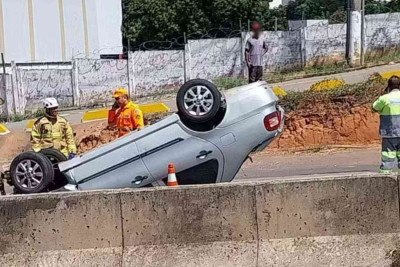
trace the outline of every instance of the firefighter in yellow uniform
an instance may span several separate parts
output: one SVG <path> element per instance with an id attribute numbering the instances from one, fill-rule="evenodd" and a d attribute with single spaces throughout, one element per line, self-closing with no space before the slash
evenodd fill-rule
<path id="1" fill-rule="evenodd" d="M 38 119 L 34 124 L 31 135 L 31 142 L 32 148 L 36 153 L 43 149 L 49 148 L 53 148 L 60 151 L 62 153 L 69 159 L 75 158 L 77 151 L 72 128 L 66 119 L 62 117 L 58 116 L 58 108 L 59 106 L 57 100 L 53 98 L 46 98 L 44 101 L 44 106 L 46 115 L 43 117 Z"/>

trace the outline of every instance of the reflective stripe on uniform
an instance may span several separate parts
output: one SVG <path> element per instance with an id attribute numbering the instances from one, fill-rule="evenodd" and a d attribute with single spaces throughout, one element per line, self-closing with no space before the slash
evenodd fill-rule
<path id="1" fill-rule="evenodd" d="M 382 151 L 381 168 L 381 170 L 391 170 L 395 168 L 396 167 L 397 153 L 396 151 Z"/>
<path id="2" fill-rule="evenodd" d="M 382 159 L 392 160 L 396 160 L 397 156 L 397 154 L 400 152 L 394 151 L 382 151 Z"/>
<path id="3" fill-rule="evenodd" d="M 400 137 L 400 90 L 393 90 L 393 91 L 380 97 L 375 101 L 373 105 L 373 109 L 380 113 L 380 133 L 382 137 Z"/>

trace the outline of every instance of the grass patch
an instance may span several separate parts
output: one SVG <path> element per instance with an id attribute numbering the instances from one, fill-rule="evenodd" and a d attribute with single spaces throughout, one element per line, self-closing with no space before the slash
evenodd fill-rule
<path id="1" fill-rule="evenodd" d="M 365 57 L 365 61 L 368 63 L 384 63 L 395 62 L 400 61 L 400 47 L 397 47 L 393 48 L 387 48 L 377 49 L 371 52 L 368 52 Z"/>
<path id="2" fill-rule="evenodd" d="M 282 82 L 299 78 L 307 77 L 312 76 L 317 76 L 340 73 L 347 71 L 350 67 L 346 62 L 342 62 L 335 64 L 331 64 L 311 66 L 307 66 L 303 68 L 287 70 L 271 73 L 267 73 L 264 75 L 267 82 L 273 83 Z"/>
<path id="3" fill-rule="evenodd" d="M 217 78 L 213 81 L 216 86 L 221 90 L 226 90 L 241 86 L 248 84 L 248 82 L 245 78 L 241 77 L 219 77 L 221 78 Z"/>

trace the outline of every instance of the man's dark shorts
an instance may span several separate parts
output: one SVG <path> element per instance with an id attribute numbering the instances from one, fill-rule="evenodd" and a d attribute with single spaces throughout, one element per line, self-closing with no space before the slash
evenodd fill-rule
<path id="1" fill-rule="evenodd" d="M 249 69 L 249 83 L 250 83 L 256 82 L 262 80 L 263 72 L 263 67 L 261 66 L 250 66 Z"/>

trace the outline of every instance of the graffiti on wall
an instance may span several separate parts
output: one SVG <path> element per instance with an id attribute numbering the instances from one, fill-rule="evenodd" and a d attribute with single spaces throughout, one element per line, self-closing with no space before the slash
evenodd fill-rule
<path id="1" fill-rule="evenodd" d="M 6 88 L 4 85 L 3 87 L 4 83 L 3 78 L 5 81 L 6 77 L 7 76 L 0 74 L 0 115 L 2 116 L 6 116 L 7 114 L 6 97 Z"/>
<path id="2" fill-rule="evenodd" d="M 74 103 L 73 98 L 72 75 L 71 69 L 18 69 L 21 85 L 22 85 L 25 99 L 25 110 L 33 110 L 42 107 L 42 100 L 47 97 L 55 97 L 63 107 L 71 107 Z"/>
<path id="3" fill-rule="evenodd" d="M 400 13 L 390 13 L 386 14 L 367 15 L 365 18 L 365 26 L 366 28 L 365 41 L 367 49 L 371 50 L 383 48 L 389 48 L 400 45 Z"/>
<path id="4" fill-rule="evenodd" d="M 338 61 L 343 60 L 345 55 L 346 49 L 346 24 L 332 24 L 328 25 L 324 24 L 316 24 L 304 28 L 305 42 L 305 58 L 307 63 L 323 63 L 322 61 L 328 60 L 329 61 Z"/>
<path id="5" fill-rule="evenodd" d="M 301 31 L 278 31 L 276 32 L 270 31 L 266 33 L 266 37 L 268 49 L 268 53 L 266 53 L 265 58 L 266 70 L 270 72 L 275 71 L 279 71 L 291 69 L 296 68 L 301 66 Z"/>
<path id="6" fill-rule="evenodd" d="M 138 97 L 147 96 L 177 87 L 183 83 L 185 79 L 203 78 L 211 80 L 223 76 L 237 76 L 242 75 L 245 67 L 244 56 L 244 49 L 249 33 L 243 33 L 242 37 L 220 38 L 213 38 L 194 40 L 189 40 L 184 50 L 166 50 L 138 51 L 130 53 L 129 60 L 101 59 L 76 59 L 71 65 L 59 64 L 54 64 L 43 67 L 43 64 L 11 68 L 6 91 L 0 88 L 0 97 L 4 99 L 4 91 L 8 112 L 21 112 L 41 106 L 41 100 L 46 97 L 56 97 L 60 102 L 62 107 L 69 107 L 75 105 L 85 107 L 112 103 L 111 92 L 117 87 L 127 87 Z M 340 61 L 344 58 L 346 47 L 346 24 L 335 24 L 317 23 L 295 31 L 289 31 L 263 32 L 269 49 L 264 58 L 266 72 L 271 72 L 285 70 L 299 67 L 306 63 L 326 63 L 326 61 Z M 385 50 L 400 46 L 400 13 L 366 15 L 365 33 L 366 51 Z M 361 39 L 357 34 L 352 41 L 360 43 Z M 4 104 L 0 109 L 0 114 L 4 112 Z"/>
<path id="7" fill-rule="evenodd" d="M 183 84 L 184 78 L 184 55 L 182 50 L 170 50 L 168 51 L 138 51 L 131 53 L 130 57 L 133 71 L 134 87 L 137 96 L 145 96 L 153 94 L 165 89 L 178 86 Z"/>
<path id="8" fill-rule="evenodd" d="M 242 43 L 240 38 L 225 38 L 223 39 L 211 39 L 189 40 L 187 52 L 190 72 L 188 76 L 192 79 L 197 78 L 212 79 L 223 76 L 236 76 L 240 75 L 242 68 L 242 59 L 243 55 L 241 55 L 242 47 Z"/>
<path id="9" fill-rule="evenodd" d="M 99 59 L 76 59 L 77 75 L 77 80 L 79 91 L 79 101 L 81 106 L 93 106 L 112 102 L 111 94 L 113 90 L 118 87 L 124 87 L 128 89 L 128 64 L 127 60 Z"/>

